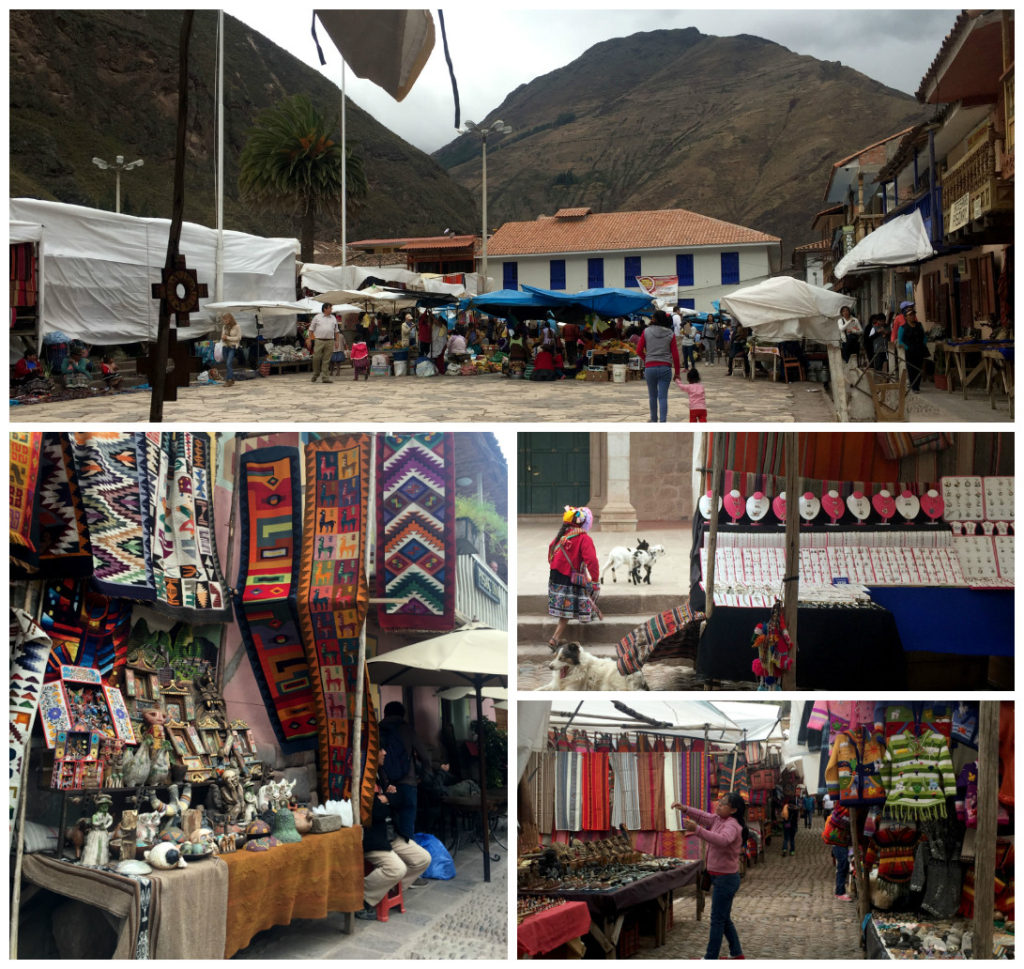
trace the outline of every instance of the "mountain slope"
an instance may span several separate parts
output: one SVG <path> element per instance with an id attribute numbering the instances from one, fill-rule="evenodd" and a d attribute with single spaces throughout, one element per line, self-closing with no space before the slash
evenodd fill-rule
<path id="1" fill-rule="evenodd" d="M 114 209 L 114 176 L 93 166 L 90 158 L 144 157 L 144 168 L 122 175 L 122 211 L 132 214 L 169 217 L 172 198 L 177 102 L 179 11 L 132 11 L 10 10 L 10 189 L 12 197 L 28 196 Z M 347 116 L 347 139 L 362 158 L 371 193 L 349 218 L 348 239 L 437 233 L 450 224 L 473 224 L 473 196 L 453 181 L 435 161 L 377 123 L 372 117 L 349 101 Z M 295 223 L 239 202 L 236 165 L 248 130 L 259 111 L 288 94 L 306 91 L 327 117 L 338 119 L 340 92 L 327 79 L 240 22 L 225 15 L 225 226 L 266 235 L 296 235 Z M 190 47 L 189 129 L 187 146 L 185 219 L 215 225 L 214 176 L 215 146 L 214 91 L 216 16 L 211 10 L 196 12 Z M 341 210 L 335 223 L 319 227 L 318 238 L 339 238 Z"/>
<path id="2" fill-rule="evenodd" d="M 926 110 L 913 99 L 834 62 L 822 62 L 753 36 L 711 37 L 691 28 L 641 33 L 595 45 L 574 62 L 514 90 L 486 120 L 500 118 L 513 127 L 513 133 L 488 140 L 488 207 L 492 228 L 507 220 L 527 221 L 565 206 L 589 206 L 603 212 L 683 207 L 782 237 L 784 265 L 793 247 L 812 239 L 811 218 L 824 207 L 822 196 L 831 167 L 837 160 L 923 119 Z M 464 134 L 433 155 L 462 184 L 479 196 L 480 176 L 479 138 Z"/>

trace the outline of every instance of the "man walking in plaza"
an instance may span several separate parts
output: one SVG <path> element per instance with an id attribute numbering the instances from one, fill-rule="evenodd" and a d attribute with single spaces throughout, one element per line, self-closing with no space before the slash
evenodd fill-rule
<path id="1" fill-rule="evenodd" d="M 334 350 L 334 341 L 337 324 L 335 317 L 331 314 L 332 304 L 325 302 L 322 306 L 322 311 L 313 318 L 308 331 L 308 340 L 312 342 L 312 382 L 316 382 L 319 375 L 323 384 L 332 383 L 329 373 L 331 356 Z"/>

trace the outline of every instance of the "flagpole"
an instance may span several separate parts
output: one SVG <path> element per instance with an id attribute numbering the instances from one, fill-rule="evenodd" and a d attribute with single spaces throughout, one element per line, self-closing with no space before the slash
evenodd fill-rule
<path id="1" fill-rule="evenodd" d="M 342 58 L 341 81 L 341 249 L 342 267 L 347 266 L 346 206 L 347 184 L 346 117 L 345 92 L 345 65 L 344 58 Z"/>
<path id="2" fill-rule="evenodd" d="M 217 233 L 215 277 L 215 301 L 223 300 L 223 259 L 224 251 L 223 228 L 223 189 L 224 109 L 224 15 L 223 10 L 218 10 L 218 36 L 216 90 L 217 95 L 216 158 L 216 215 Z"/>

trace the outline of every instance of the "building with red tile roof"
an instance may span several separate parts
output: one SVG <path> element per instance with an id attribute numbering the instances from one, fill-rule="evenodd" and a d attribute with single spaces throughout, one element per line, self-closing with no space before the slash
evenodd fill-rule
<path id="1" fill-rule="evenodd" d="M 679 303 L 702 311 L 711 310 L 711 302 L 735 289 L 762 280 L 780 269 L 782 243 L 779 237 L 682 209 L 600 213 L 580 207 L 561 209 L 552 216 L 542 216 L 532 222 L 511 222 L 503 224 L 488 241 L 489 272 L 496 277 L 495 288 L 517 289 L 522 283 L 567 292 L 600 287 L 638 288 L 637 276 L 679 276 Z"/>

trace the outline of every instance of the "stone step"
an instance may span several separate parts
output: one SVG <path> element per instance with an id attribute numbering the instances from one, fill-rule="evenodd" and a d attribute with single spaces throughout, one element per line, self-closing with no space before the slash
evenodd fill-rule
<path id="1" fill-rule="evenodd" d="M 649 613 L 606 615 L 605 620 L 582 624 L 574 622 L 570 622 L 565 639 L 578 641 L 592 651 L 594 647 L 604 644 L 613 650 L 616 643 L 634 629 L 648 621 L 657 611 Z M 517 622 L 517 640 L 520 650 L 528 644 L 538 644 L 547 649 L 547 641 L 553 635 L 557 620 L 553 617 L 545 615 L 520 615 Z"/>
<path id="2" fill-rule="evenodd" d="M 644 614 L 645 620 L 661 612 L 685 603 L 689 597 L 683 592 L 627 592 L 620 584 L 603 586 L 598 602 L 602 611 L 606 616 L 626 614 Z M 542 595 L 530 594 L 520 594 L 517 598 L 517 608 L 520 615 L 546 614 L 548 601 L 546 592 Z"/>

